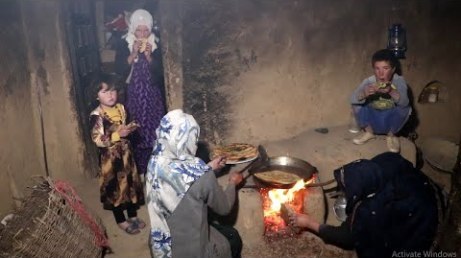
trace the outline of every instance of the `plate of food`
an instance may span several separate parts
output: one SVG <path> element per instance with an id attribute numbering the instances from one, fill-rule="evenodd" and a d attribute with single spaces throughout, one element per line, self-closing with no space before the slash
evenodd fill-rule
<path id="1" fill-rule="evenodd" d="M 211 160 L 218 156 L 226 156 L 226 164 L 238 164 L 248 162 L 256 159 L 259 155 L 257 147 L 253 145 L 245 143 L 234 143 L 226 145 L 217 146 L 212 150 Z"/>

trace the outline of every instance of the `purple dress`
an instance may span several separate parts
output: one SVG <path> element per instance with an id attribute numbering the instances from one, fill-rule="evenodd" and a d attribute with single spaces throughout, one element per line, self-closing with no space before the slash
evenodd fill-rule
<path id="1" fill-rule="evenodd" d="M 159 124 L 161 119 L 165 114 L 165 104 L 164 97 L 158 85 L 153 85 L 150 70 L 150 65 L 144 54 L 139 54 L 137 62 L 133 62 L 133 68 L 130 81 L 127 90 L 127 98 L 126 105 L 127 111 L 131 120 L 135 120 L 140 126 L 132 135 L 132 141 L 134 152 L 134 156 L 139 174 L 146 174 L 147 166 L 156 136 L 155 131 Z"/>

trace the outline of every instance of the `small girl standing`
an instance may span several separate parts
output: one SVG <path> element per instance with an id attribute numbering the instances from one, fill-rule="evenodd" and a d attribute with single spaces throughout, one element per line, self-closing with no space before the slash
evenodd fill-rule
<path id="1" fill-rule="evenodd" d="M 126 113 L 123 105 L 117 102 L 117 91 L 115 87 L 115 80 L 109 75 L 103 75 L 93 86 L 94 91 L 97 91 L 97 99 L 100 105 L 90 113 L 91 138 L 100 150 L 100 161 L 101 171 L 99 175 L 100 195 L 100 199 L 103 204 L 104 209 L 112 210 L 118 226 L 129 234 L 136 234 L 147 225 L 137 217 L 137 210 L 144 202 L 143 188 L 131 152 L 131 146 L 129 141 L 125 138 L 137 128 L 136 123 L 132 122 L 126 126 Z M 124 210 L 127 210 L 128 220 L 125 218 Z"/>
<path id="2" fill-rule="evenodd" d="M 139 173 L 143 175 L 146 173 L 148 161 L 150 157 L 156 136 L 155 131 L 165 113 L 165 105 L 164 97 L 159 86 L 153 84 L 151 71 L 152 55 L 153 51 L 157 48 L 155 35 L 152 33 L 153 19 L 151 15 L 148 11 L 142 9 L 138 9 L 131 14 L 129 26 L 129 30 L 126 36 L 128 47 L 131 52 L 127 60 L 132 67 L 128 80 L 127 95 L 126 103 L 129 116 L 138 122 L 140 126 L 133 135 L 132 140 L 134 151 L 134 155 Z"/>

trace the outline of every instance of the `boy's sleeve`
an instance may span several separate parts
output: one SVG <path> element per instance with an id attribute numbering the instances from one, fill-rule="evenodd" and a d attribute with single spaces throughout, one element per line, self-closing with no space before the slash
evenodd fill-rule
<path id="1" fill-rule="evenodd" d="M 400 97 L 397 103 L 395 103 L 399 106 L 400 106 L 404 107 L 409 105 L 408 91 L 408 87 L 406 82 L 402 76 L 397 76 L 394 81 L 393 79 L 393 85 L 394 83 L 396 87 L 398 92 L 399 92 Z"/>
<path id="2" fill-rule="evenodd" d="M 350 103 L 353 105 L 358 105 L 363 104 L 365 103 L 365 99 L 363 99 L 359 100 L 359 98 L 363 93 L 365 88 L 370 82 L 367 77 L 367 79 L 363 80 L 361 84 L 356 88 L 352 94 L 350 99 Z"/>

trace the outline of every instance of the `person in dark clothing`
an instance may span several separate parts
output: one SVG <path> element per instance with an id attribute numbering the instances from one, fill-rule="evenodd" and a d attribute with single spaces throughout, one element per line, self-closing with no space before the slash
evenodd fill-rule
<path id="1" fill-rule="evenodd" d="M 306 228 L 316 233 L 327 243 L 333 244 L 344 249 L 355 249 L 359 257 L 390 257 L 397 252 L 417 252 L 421 253 L 430 249 L 437 232 L 439 215 L 436 194 L 433 183 L 419 170 L 413 167 L 412 163 L 395 153 L 387 152 L 378 155 L 370 160 L 361 159 L 350 163 L 334 171 L 334 176 L 340 189 L 344 194 L 347 201 L 346 210 L 347 219 L 339 226 L 321 224 L 305 214 L 292 214 L 289 218 L 290 225 Z"/>

